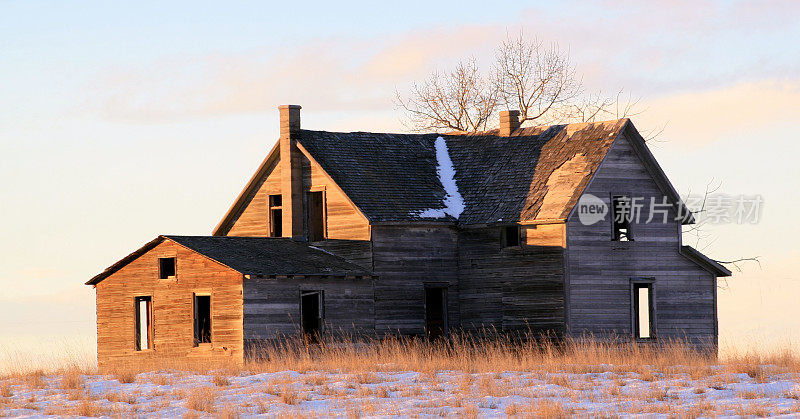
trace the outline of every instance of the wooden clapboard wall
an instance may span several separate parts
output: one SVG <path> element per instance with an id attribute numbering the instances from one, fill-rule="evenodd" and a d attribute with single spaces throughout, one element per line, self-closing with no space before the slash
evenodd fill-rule
<path id="1" fill-rule="evenodd" d="M 354 279 L 317 277 L 301 279 L 290 278 L 264 279 L 252 278 L 244 281 L 244 336 L 246 340 L 270 340 L 288 336 L 297 336 L 300 332 L 300 292 L 304 290 L 317 291 L 324 291 L 325 334 L 336 334 L 340 333 L 373 336 L 375 321 L 373 279 Z"/>
<path id="2" fill-rule="evenodd" d="M 268 207 L 269 203 L 268 196 L 274 194 L 281 194 L 281 170 L 277 158 L 269 166 L 262 177 L 257 180 L 257 187 L 249 196 L 245 197 L 246 203 L 243 207 L 238 217 L 233 223 L 229 231 L 224 235 L 235 236 L 269 236 L 269 216 Z"/>
<path id="3" fill-rule="evenodd" d="M 214 261 L 185 248 L 167 239 L 101 282 L 96 286 L 98 363 L 102 371 L 124 363 L 132 363 L 139 366 L 170 359 L 204 362 L 217 360 L 241 362 L 243 358 L 243 346 L 242 275 Z M 210 347 L 194 347 L 193 293 L 211 293 L 211 305 L 212 342 Z M 135 314 L 134 299 L 138 296 L 150 296 L 152 300 L 152 326 L 153 350 L 135 351 Z M 159 279 L 159 268 L 158 261 L 159 257 L 177 257 L 177 279 Z"/>
<path id="4" fill-rule="evenodd" d="M 350 201 L 344 192 L 333 181 L 318 164 L 310 160 L 304 153 L 301 159 L 303 170 L 303 182 L 305 191 L 320 191 L 324 189 L 326 225 L 326 238 L 331 239 L 354 240 L 370 240 L 370 226 L 367 220 Z M 304 196 L 304 207 L 307 215 L 307 196 Z"/>
<path id="5" fill-rule="evenodd" d="M 426 284 L 434 286 L 447 286 L 448 324 L 451 329 L 457 329 L 460 325 L 460 314 L 458 308 L 458 278 L 457 233 L 454 228 L 447 226 L 401 226 L 377 225 L 372 228 L 374 271 L 379 277 L 375 283 L 375 299 L 376 329 L 379 334 L 425 334 L 425 317 L 424 288 Z"/>
<path id="6" fill-rule="evenodd" d="M 590 226 L 581 225 L 576 212 L 567 223 L 567 297 L 569 330 L 574 336 L 586 333 L 632 337 L 631 278 L 655 278 L 654 295 L 657 336 L 665 338 L 685 338 L 702 343 L 716 343 L 717 335 L 716 300 L 716 277 L 679 254 L 681 226 L 676 220 L 662 225 L 660 215 L 656 223 L 644 224 L 650 215 L 648 209 L 651 196 L 660 202 L 663 195 L 627 137 L 621 136 L 612 147 L 586 191 L 610 205 L 612 193 L 644 198 L 647 203 L 642 210 L 640 222 L 632 225 L 633 242 L 612 242 L 612 227 L 610 218 Z M 673 220 L 677 211 L 670 210 L 669 218 Z"/>
<path id="7" fill-rule="evenodd" d="M 368 221 L 349 200 L 340 188 L 335 184 L 318 164 L 311 161 L 303 154 L 301 158 L 301 162 L 303 169 L 303 191 L 324 191 L 325 199 L 326 227 L 326 234 L 328 239 L 357 240 L 370 240 L 370 227 Z M 237 217 L 226 235 L 235 236 L 267 236 L 269 230 L 268 195 L 281 193 L 281 171 L 278 156 L 265 171 L 263 176 L 257 180 L 255 189 L 248 196 L 244 197 L 245 202 Z M 304 196 L 304 220 L 307 216 L 307 196 Z M 284 207 L 289 203 L 283 202 Z"/>
<path id="8" fill-rule="evenodd" d="M 501 227 L 463 229 L 459 235 L 459 281 L 461 317 L 462 328 L 469 331 L 479 331 L 483 329 L 511 332 L 541 334 L 550 333 L 561 335 L 564 330 L 563 247 L 559 245 L 530 245 L 523 241 L 521 246 L 502 248 L 501 243 Z M 530 226 L 521 228 L 522 239 L 529 238 L 536 244 L 535 235 L 526 233 Z M 544 241 L 548 243 L 561 241 L 553 238 L 554 233 L 548 229 Z"/>

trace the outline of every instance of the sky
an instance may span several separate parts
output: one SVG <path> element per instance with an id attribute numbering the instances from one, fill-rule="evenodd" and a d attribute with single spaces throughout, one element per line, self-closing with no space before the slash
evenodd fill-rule
<path id="1" fill-rule="evenodd" d="M 641 111 L 632 121 L 642 131 L 664 128 L 651 148 L 679 193 L 701 192 L 710 181 L 728 195 L 760 195 L 764 202 L 758 223 L 709 225 L 707 237 L 694 245 L 718 260 L 759 255 L 761 264 L 745 264 L 719 290 L 720 335 L 724 345 L 772 347 L 800 342 L 800 282 L 793 266 L 800 257 L 800 228 L 793 219 L 800 204 L 796 158 L 800 151 L 793 125 L 800 115 L 800 1 L 603 1 L 487 3 L 483 1 L 435 2 L 278 2 L 137 2 L 0 0 L 0 215 L 4 221 L 0 230 L 0 353 L 56 343 L 91 348 L 94 343 L 94 291 L 82 283 L 159 234 L 209 234 L 278 137 L 278 104 L 300 104 L 304 128 L 338 131 L 407 131 L 393 96 L 436 69 L 446 69 L 459 59 L 473 56 L 482 67 L 490 65 L 494 47 L 510 32 L 556 43 L 570 55 L 588 90 L 612 94 L 621 88 L 640 100 Z"/>

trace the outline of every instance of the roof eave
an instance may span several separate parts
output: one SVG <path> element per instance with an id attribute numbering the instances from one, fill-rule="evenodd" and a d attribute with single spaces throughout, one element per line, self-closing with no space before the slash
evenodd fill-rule
<path id="1" fill-rule="evenodd" d="M 693 247 L 684 245 L 685 246 L 681 246 L 680 253 L 691 260 L 715 274 L 716 277 L 729 277 L 733 274 L 731 271 L 716 261 L 711 259 Z"/>
<path id="2" fill-rule="evenodd" d="M 239 211 L 244 204 L 244 198 L 252 193 L 258 180 L 263 176 L 266 170 L 277 157 L 279 153 L 279 140 L 278 140 L 242 190 L 212 232 L 212 236 L 221 236 L 227 234 L 228 231 L 222 232 L 225 229 L 230 230 L 229 224 L 234 214 Z"/>
<path id="3" fill-rule="evenodd" d="M 99 274 L 93 277 L 84 284 L 86 285 L 96 285 L 122 268 L 147 252 L 166 239 L 165 235 L 160 235 L 155 238 L 141 247 L 118 261 L 107 268 Z"/>
<path id="4" fill-rule="evenodd" d="M 636 141 L 630 141 L 633 148 L 645 161 L 643 162 L 646 168 L 651 174 L 656 182 L 663 190 L 668 197 L 673 200 L 680 214 L 685 214 L 681 221 L 682 225 L 694 224 L 695 220 L 694 216 L 685 204 L 665 173 L 647 146 L 645 140 L 635 127 L 630 119 L 626 118 L 626 123 L 621 131 L 628 133 Z"/>

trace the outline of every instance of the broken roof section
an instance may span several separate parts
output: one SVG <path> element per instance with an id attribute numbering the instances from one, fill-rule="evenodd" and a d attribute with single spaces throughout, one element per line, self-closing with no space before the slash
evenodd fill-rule
<path id="1" fill-rule="evenodd" d="M 86 285 L 94 285 L 121 269 L 165 240 L 169 240 L 218 262 L 245 275 L 268 276 L 335 276 L 372 277 L 373 273 L 344 259 L 310 245 L 287 238 L 215 236 L 183 236 L 161 235 L 108 268 L 103 272 L 88 281 Z"/>

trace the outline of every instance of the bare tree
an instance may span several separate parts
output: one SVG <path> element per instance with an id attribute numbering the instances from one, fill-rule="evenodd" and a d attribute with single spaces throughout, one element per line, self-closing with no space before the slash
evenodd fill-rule
<path id="1" fill-rule="evenodd" d="M 505 107 L 520 110 L 520 122 L 541 120 L 547 120 L 548 116 L 576 99 L 582 93 L 582 82 L 578 77 L 567 53 L 562 53 L 556 42 L 548 45 L 535 38 L 531 41 L 524 39 L 524 35 L 522 32 L 515 38 L 508 36 L 497 49 L 495 67 L 497 89 Z"/>
<path id="2" fill-rule="evenodd" d="M 405 99 L 397 92 L 397 103 L 407 111 L 413 128 L 420 131 L 435 130 L 477 131 L 486 129 L 488 123 L 496 108 L 498 99 L 497 89 L 480 74 L 475 58 L 458 62 L 454 71 L 447 73 L 434 72 L 420 84 L 414 84 L 409 98 Z"/>
<path id="3" fill-rule="evenodd" d="M 520 111 L 521 122 L 534 121 L 536 125 L 572 122 L 589 122 L 605 119 L 617 119 L 637 114 L 638 99 L 622 100 L 622 90 L 614 97 L 606 97 L 600 92 L 589 95 L 584 94 L 582 82 L 569 58 L 555 43 L 547 44 L 537 39 L 527 40 L 521 31 L 517 37 L 508 36 L 496 50 L 493 71 L 489 74 L 483 74 L 474 58 L 459 62 L 452 72 L 434 72 L 424 81 L 413 85 L 407 98 L 396 91 L 396 103 L 407 112 L 409 128 L 416 131 L 438 130 L 477 131 L 486 130 L 499 106 Z"/>

